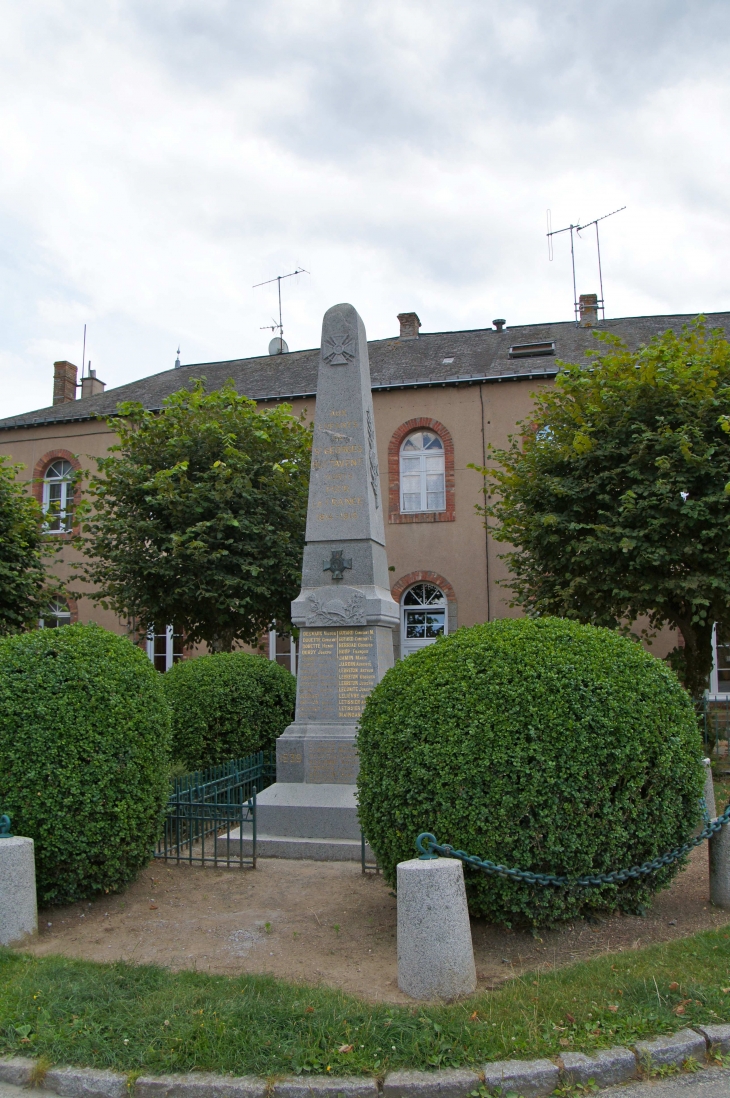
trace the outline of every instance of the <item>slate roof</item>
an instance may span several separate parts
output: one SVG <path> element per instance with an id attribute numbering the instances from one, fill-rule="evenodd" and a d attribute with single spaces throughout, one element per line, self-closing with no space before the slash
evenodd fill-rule
<path id="1" fill-rule="evenodd" d="M 583 362 L 586 350 L 597 345 L 591 329 L 581 328 L 571 321 L 509 327 L 498 333 L 494 328 L 420 334 L 419 339 L 401 340 L 397 337 L 368 342 L 373 390 L 462 385 L 555 376 L 558 361 Z M 260 401 L 315 396 L 319 348 L 278 355 L 187 365 L 144 378 L 94 396 L 0 420 L 0 430 L 77 421 L 113 414 L 119 401 L 134 400 L 153 410 L 161 408 L 164 398 L 186 384 L 191 378 L 206 377 L 206 387 L 214 390 L 231 377 L 238 391 Z M 694 318 L 694 314 L 610 319 L 599 323 L 596 329 L 618 334 L 632 349 L 670 328 L 676 331 Z M 543 342 L 555 344 L 555 356 L 522 358 L 510 357 L 511 346 Z M 707 326 L 723 328 L 730 337 L 730 312 L 707 313 Z"/>

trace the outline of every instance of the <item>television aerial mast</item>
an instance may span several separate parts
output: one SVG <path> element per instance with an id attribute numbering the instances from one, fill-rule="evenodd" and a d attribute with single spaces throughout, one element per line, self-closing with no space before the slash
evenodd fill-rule
<path id="1" fill-rule="evenodd" d="M 565 232 L 570 232 L 570 241 L 573 285 L 574 313 L 577 325 L 579 321 L 579 304 L 576 285 L 574 242 L 574 232 L 580 235 L 581 231 L 591 226 L 595 226 L 600 291 L 600 295 L 597 303 L 602 312 L 602 317 L 605 321 L 605 311 L 598 223 L 603 220 L 625 210 L 625 206 L 584 224 L 572 224 L 560 230 L 552 230 L 551 219 L 551 210 L 547 209 L 547 224 L 548 256 L 551 263 L 554 257 L 552 237 Z"/>
<path id="2" fill-rule="evenodd" d="M 275 320 L 271 325 L 262 326 L 262 330 L 267 329 L 273 332 L 278 330 L 279 335 L 271 340 L 269 346 L 269 354 L 282 354 L 288 352 L 288 347 L 283 338 L 282 304 L 281 295 L 281 283 L 283 279 L 296 276 L 301 273 L 309 273 L 305 269 L 297 267 L 294 271 L 254 285 L 253 289 L 276 282 L 278 291 L 278 299 L 279 317 L 278 324 Z"/>

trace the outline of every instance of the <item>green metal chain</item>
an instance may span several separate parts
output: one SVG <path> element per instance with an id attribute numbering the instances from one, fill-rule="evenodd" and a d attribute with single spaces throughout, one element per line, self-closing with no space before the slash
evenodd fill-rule
<path id="1" fill-rule="evenodd" d="M 455 849 L 448 844 L 440 844 L 432 833 L 421 833 L 416 840 L 416 846 L 422 860 L 432 859 L 440 855 L 456 858 L 473 867 L 491 874 L 546 886 L 563 887 L 568 886 L 585 888 L 598 887 L 608 884 L 618 884 L 650 874 L 680 859 L 695 847 L 719 832 L 721 828 L 730 822 L 730 803 L 721 815 L 711 821 L 705 806 L 703 812 L 706 822 L 705 827 L 697 836 L 675 849 L 641 865 L 604 874 L 588 875 L 576 878 L 552 874 L 539 873 L 508 867 Z"/>

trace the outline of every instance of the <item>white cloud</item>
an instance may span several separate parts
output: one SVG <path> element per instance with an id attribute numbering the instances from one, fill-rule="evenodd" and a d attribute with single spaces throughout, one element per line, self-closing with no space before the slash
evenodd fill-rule
<path id="1" fill-rule="evenodd" d="M 515 323 L 571 317 L 571 285 L 567 239 L 557 239 L 553 264 L 546 259 L 545 208 L 552 208 L 554 227 L 627 205 L 628 210 L 605 223 L 601 240 L 608 314 L 713 310 L 730 306 L 727 175 L 729 94 L 727 5 L 701 0 L 691 6 L 660 0 L 638 5 L 616 0 L 592 10 L 582 3 L 410 0 L 178 0 L 94 4 L 87 0 L 39 0 L 31 6 L 0 0 L 5 35 L 0 50 L 0 234 L 0 354 L 6 415 L 49 403 L 52 359 L 80 361 L 82 324 L 89 323 L 89 355 L 100 376 L 112 386 L 171 366 L 180 340 L 184 363 L 262 353 L 271 334 L 261 330 L 276 310 L 275 287 L 252 290 L 252 284 L 303 265 L 310 272 L 284 284 L 285 335 L 292 347 L 316 345 L 323 311 L 335 301 L 352 300 L 374 338 L 396 332 L 396 312 L 416 308 L 427 330 L 480 326 L 500 315 Z M 580 291 L 597 290 L 594 246 L 589 233 L 576 246 Z"/>

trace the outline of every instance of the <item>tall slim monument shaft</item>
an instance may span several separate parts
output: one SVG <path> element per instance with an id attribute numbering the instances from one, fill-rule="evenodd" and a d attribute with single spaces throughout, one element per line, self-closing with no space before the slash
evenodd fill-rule
<path id="1" fill-rule="evenodd" d="M 296 717 L 277 742 L 277 784 L 259 795 L 260 832 L 300 838 L 358 838 L 354 784 L 358 768 L 355 740 L 358 721 L 368 694 L 393 663 L 392 631 L 398 621 L 398 609 L 389 592 L 382 500 L 376 446 L 366 334 L 362 320 L 351 305 L 341 304 L 329 309 L 324 318 L 318 380 L 302 589 L 292 606 L 292 620 L 300 629 Z M 320 834 L 306 836 L 313 829 Z"/>
<path id="2" fill-rule="evenodd" d="M 393 662 L 392 632 L 399 615 L 389 590 L 382 501 L 377 458 L 366 334 L 362 321 L 352 306 L 343 304 L 332 307 L 324 316 L 318 382 L 302 590 L 292 606 L 292 620 L 301 628 L 296 719 L 279 742 L 278 773 L 284 781 L 354 783 L 358 771 L 354 743 L 357 723 L 367 696 Z"/>

